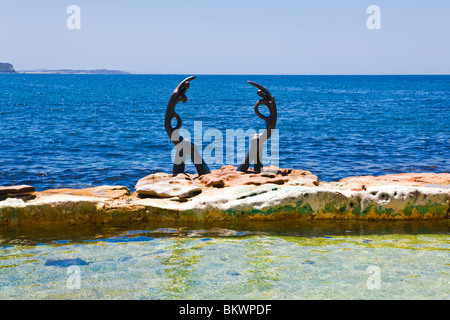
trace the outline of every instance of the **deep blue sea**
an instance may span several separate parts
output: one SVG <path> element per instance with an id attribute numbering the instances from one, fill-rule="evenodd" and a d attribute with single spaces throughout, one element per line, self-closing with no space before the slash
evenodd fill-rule
<path id="1" fill-rule="evenodd" d="M 404 172 L 450 172 L 450 76 L 230 76 L 200 75 L 193 81 L 187 94 L 189 102 L 177 106 L 176 110 L 183 120 L 183 129 L 193 130 L 194 121 L 202 121 L 203 130 L 217 129 L 224 133 L 226 129 L 262 129 L 266 124 L 255 115 L 253 108 L 257 100 L 256 89 L 245 81 L 250 80 L 265 86 L 275 96 L 278 108 L 279 150 L 279 166 L 309 170 L 323 181 L 337 180 L 351 175 L 379 175 Z M 132 189 L 138 180 L 148 174 L 160 171 L 170 172 L 172 145 L 164 129 L 164 114 L 169 96 L 185 75 L 37 75 L 13 74 L 0 76 L 0 185 L 29 184 L 40 190 L 65 187 L 78 188 L 102 185 L 124 185 Z M 188 171 L 195 172 L 193 165 L 187 165 Z M 209 164 L 212 170 L 222 165 Z"/>

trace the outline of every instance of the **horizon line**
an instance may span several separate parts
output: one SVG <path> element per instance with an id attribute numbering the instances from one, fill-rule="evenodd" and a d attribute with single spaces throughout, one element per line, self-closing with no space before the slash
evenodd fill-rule
<path id="1" fill-rule="evenodd" d="M 125 72 L 129 74 L 63 74 L 39 72 L 41 70 L 18 70 L 14 73 L 0 73 L 1 74 L 37 74 L 60 75 L 188 75 L 225 76 L 249 76 L 247 75 L 256 76 L 450 76 L 450 73 L 382 73 L 378 74 L 362 73 L 357 73 L 343 74 L 333 73 L 327 74 L 323 73 L 307 73 L 303 74 L 273 73 L 268 74 L 262 73 L 194 73 L 139 73 L 117 69 L 46 69 L 42 71 L 79 71 L 90 71 L 101 70 L 114 71 Z"/>

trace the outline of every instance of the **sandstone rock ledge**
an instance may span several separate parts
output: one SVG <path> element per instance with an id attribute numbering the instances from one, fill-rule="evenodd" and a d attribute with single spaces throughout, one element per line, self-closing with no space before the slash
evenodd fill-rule
<path id="1" fill-rule="evenodd" d="M 233 166 L 224 166 L 219 170 L 215 170 L 210 174 L 199 177 L 195 175 L 182 174 L 175 177 L 164 173 L 153 174 L 142 179 L 136 184 L 136 191 L 133 195 L 125 186 L 104 186 L 79 190 L 61 189 L 34 192 L 32 187 L 8 188 L 0 202 L 0 225 L 98 224 L 107 223 L 123 224 L 142 221 L 165 221 L 272 220 L 352 219 L 357 220 L 439 220 L 447 222 L 450 214 L 450 173 L 411 173 L 388 175 L 376 177 L 370 176 L 352 177 L 336 182 L 322 182 L 310 172 L 301 170 L 282 169 L 274 167 L 265 167 L 263 173 L 238 173 Z M 15 197 L 13 190 L 19 195 Z M 28 190 L 28 196 L 23 194 Z"/>

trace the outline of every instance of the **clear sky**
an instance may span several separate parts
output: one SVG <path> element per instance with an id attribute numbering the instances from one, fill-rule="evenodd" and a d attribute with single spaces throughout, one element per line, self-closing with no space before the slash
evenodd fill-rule
<path id="1" fill-rule="evenodd" d="M 206 0 L 127 0 L 69 0 L 0 0 L 0 62 L 12 62 L 16 70 L 49 69 L 95 69 L 99 68 L 116 69 L 138 73 L 191 74 L 450 74 L 450 0 L 444 0 L 278 0 L 228 0 L 224 1 Z M 74 4 L 81 8 L 81 30 L 70 30 L 66 27 L 67 7 Z M 368 5 L 378 5 L 381 10 L 381 30 L 369 30 L 366 25 Z"/>

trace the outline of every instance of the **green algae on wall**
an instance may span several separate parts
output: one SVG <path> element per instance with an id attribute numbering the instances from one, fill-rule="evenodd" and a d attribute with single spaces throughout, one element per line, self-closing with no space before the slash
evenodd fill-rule
<path id="1" fill-rule="evenodd" d="M 227 193 L 222 190 L 203 195 L 201 194 L 189 200 L 180 201 L 176 199 L 137 199 L 127 195 L 120 199 L 105 199 L 93 197 L 64 196 L 42 198 L 25 202 L 17 199 L 10 199 L 0 202 L 0 225 L 9 225 L 106 224 L 110 223 L 125 224 L 144 221 L 191 221 L 195 222 L 208 221 L 266 221 L 297 220 L 301 221 L 317 219 L 330 220 L 427 220 L 431 219 L 444 220 L 448 218 L 450 213 L 449 204 L 450 195 L 442 190 L 437 191 L 425 189 L 421 193 L 412 189 L 400 192 L 394 190 L 382 192 L 350 192 L 346 193 L 329 190 L 288 186 L 278 189 L 265 185 L 264 193 L 254 191 L 250 186 L 245 189 L 235 189 Z M 242 195 L 246 192 L 247 196 Z"/>

